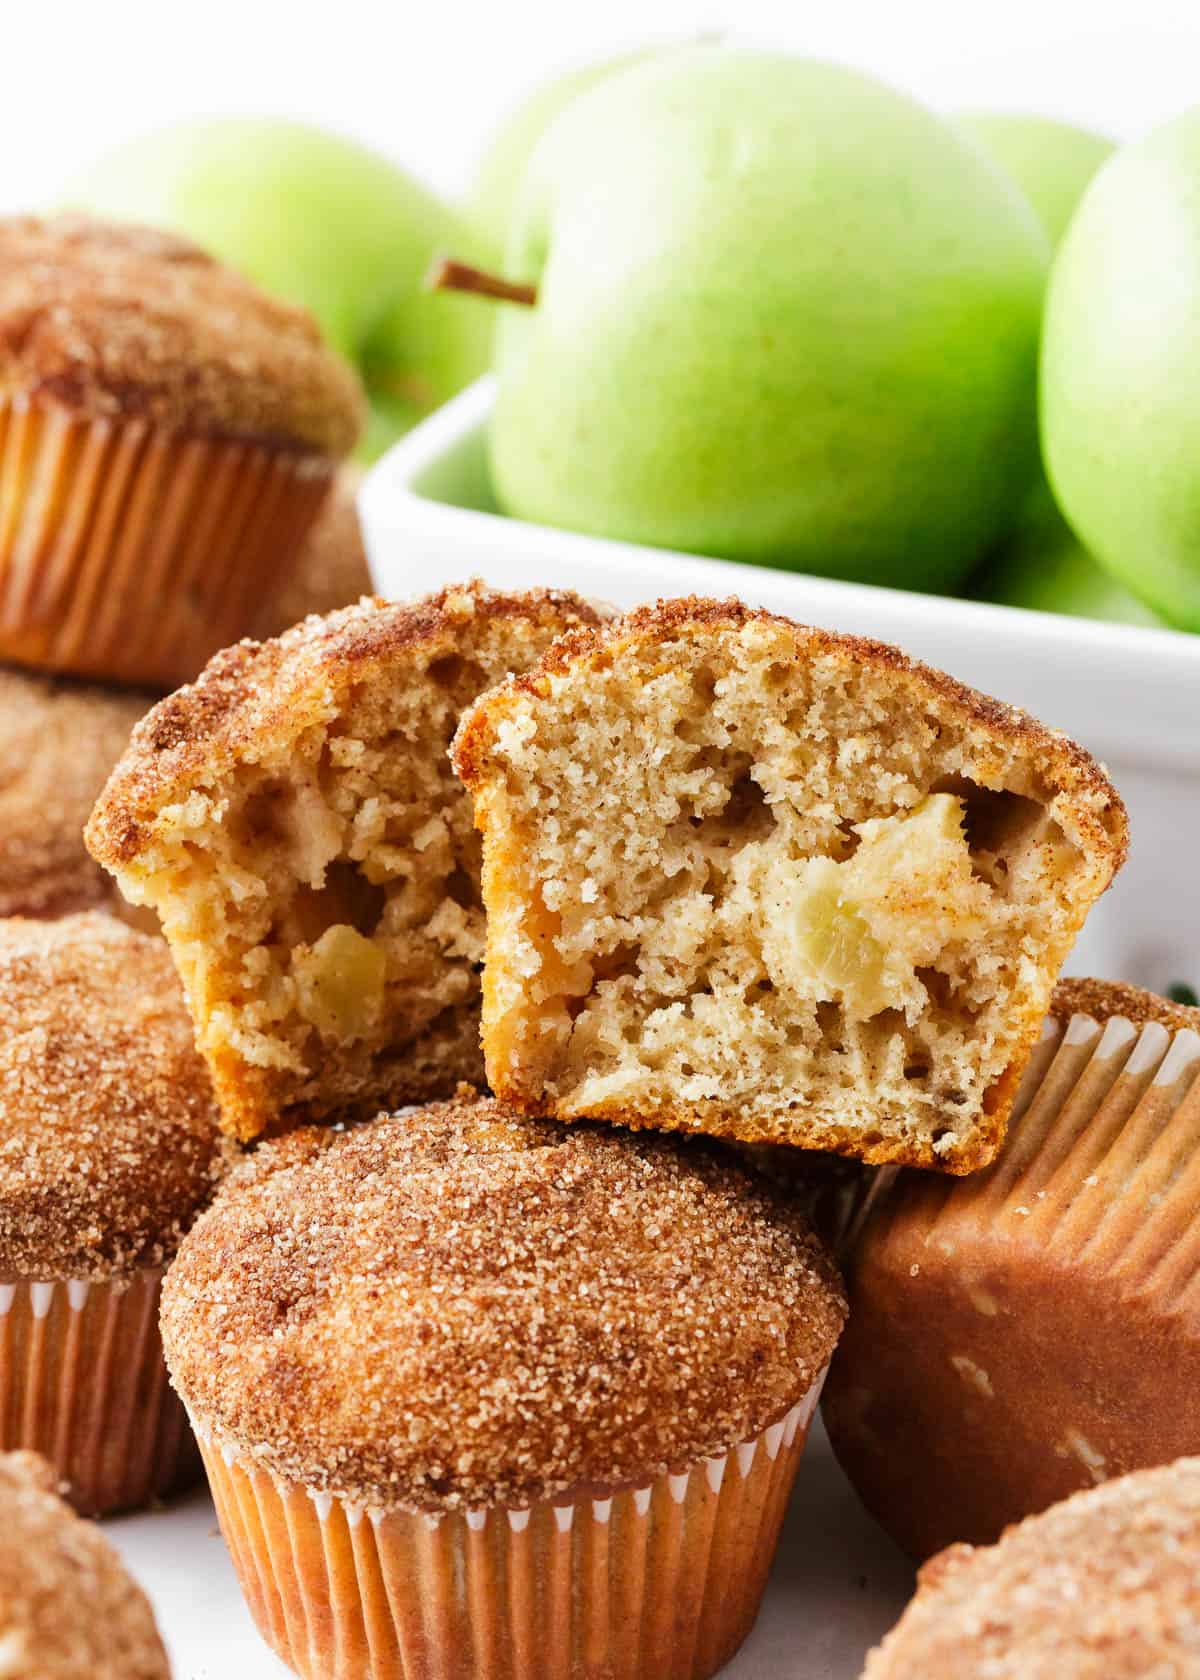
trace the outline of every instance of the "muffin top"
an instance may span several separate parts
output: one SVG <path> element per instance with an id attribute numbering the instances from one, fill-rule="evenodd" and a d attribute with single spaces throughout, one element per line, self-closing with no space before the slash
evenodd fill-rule
<path id="1" fill-rule="evenodd" d="M 530 662 L 547 632 L 556 636 L 565 624 L 598 621 L 600 612 L 572 593 L 546 590 L 506 593 L 472 581 L 405 604 L 371 597 L 321 618 L 307 618 L 271 641 L 244 640 L 214 656 L 196 681 L 162 700 L 139 725 L 101 795 L 88 825 L 87 842 L 94 858 L 115 872 L 152 842 L 159 815 L 239 766 L 264 760 L 279 746 L 291 747 L 306 726 L 326 726 L 338 710 L 371 685 L 396 680 L 395 657 L 404 650 L 443 645 L 451 655 L 456 638 L 466 638 L 474 620 L 507 619 Z M 455 679 L 449 671 L 444 680 L 451 690 Z"/>
<path id="2" fill-rule="evenodd" d="M 166 944 L 97 910 L 50 921 L 0 920 L 0 1278 L 103 1278 L 167 1260 L 199 1207 L 209 1198 L 223 1159 L 207 1072 L 194 1048 L 191 1026 Z"/>
<path id="3" fill-rule="evenodd" d="M 277 636 L 309 616 L 327 614 L 347 606 L 372 593 L 372 584 L 356 502 L 364 474 L 354 463 L 342 465 L 329 494 L 290 571 L 260 603 L 252 636 L 264 640 Z"/>
<path id="4" fill-rule="evenodd" d="M 49 1465 L 34 1453 L 18 1452 L 0 1455 L 0 1675 L 17 1680 L 169 1680 L 170 1668 L 149 1603 L 98 1526 L 79 1517 L 55 1494 L 55 1477 Z"/>
<path id="5" fill-rule="evenodd" d="M 1069 977 L 1058 982 L 1053 993 L 1050 1014 L 1060 1020 L 1068 1020 L 1075 1014 L 1086 1015 L 1100 1023 L 1119 1017 L 1139 1026 L 1155 1021 L 1172 1032 L 1188 1029 L 1200 1033 L 1200 1008 L 1175 1002 L 1148 990 L 1127 983 L 1091 978 Z"/>
<path id="6" fill-rule="evenodd" d="M 994 1547 L 955 1546 L 933 1558 L 920 1573 L 918 1593 L 891 1634 L 868 1660 L 862 1680 L 956 1680 L 969 1673 L 993 1680 L 1155 1680 L 1194 1674 L 1200 1661 L 1200 1459 L 1191 1458 L 1160 1468 L 1138 1472 L 1077 1495 L 1011 1528 Z"/>
<path id="7" fill-rule="evenodd" d="M 171 1375 L 196 1421 L 225 1447 L 291 1481 L 374 1507 L 524 1506 L 581 1486 L 598 1489 L 637 1485 L 753 1437 L 803 1398 L 825 1366 L 844 1320 L 844 1298 L 832 1263 L 802 1217 L 771 1187 L 707 1146 L 523 1119 L 463 1086 L 454 1100 L 342 1130 L 309 1128 L 262 1147 L 237 1169 L 183 1244 L 164 1286 L 162 1325 Z"/>
<path id="8" fill-rule="evenodd" d="M 82 831 L 99 791 L 122 752 L 137 721 L 151 706 L 153 697 L 111 691 L 0 666 L 0 917 L 57 915 L 110 901 L 116 895 L 104 871 L 88 856 Z"/>
<path id="9" fill-rule="evenodd" d="M 49 218 L 26 216 L 0 220 L 0 388 L 52 401 L 93 418 L 143 420 L 188 433 L 222 435 L 341 457 L 352 449 L 363 426 L 364 400 L 355 374 L 324 342 L 309 312 L 267 295 L 198 247 L 170 233 L 72 215 Z"/>

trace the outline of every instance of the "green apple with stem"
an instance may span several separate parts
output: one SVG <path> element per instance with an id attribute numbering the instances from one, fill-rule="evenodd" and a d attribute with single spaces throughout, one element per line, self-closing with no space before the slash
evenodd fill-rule
<path id="1" fill-rule="evenodd" d="M 488 325 L 466 301 L 454 300 L 448 310 L 424 292 L 421 280 L 434 252 L 449 247 L 480 253 L 484 248 L 465 220 L 399 167 L 360 144 L 306 124 L 268 119 L 189 121 L 129 142 L 106 155 L 66 188 L 64 202 L 103 216 L 164 226 L 186 234 L 268 290 L 310 308 L 328 339 L 361 373 L 372 406 L 365 453 L 372 456 L 485 369 L 491 348 Z"/>
<path id="2" fill-rule="evenodd" d="M 870 77 L 788 55 L 710 45 L 678 49 L 614 74 L 571 104 L 546 131 L 529 164 L 504 269 L 517 305 L 504 305 L 497 349 L 498 394 L 490 431 L 490 466 L 500 507 L 530 521 L 616 538 L 888 585 L 952 588 L 1001 534 L 1036 470 L 1035 357 L 1048 244 L 1024 197 L 952 125 Z"/>
<path id="3" fill-rule="evenodd" d="M 1017 528 L 997 559 L 977 578 L 973 592 L 1002 603 L 1040 610 L 1148 625 L 1162 621 L 1105 573 L 1076 539 L 1062 517 L 1043 472 L 1023 506 Z M 1024 191 L 1054 247 L 1058 245 L 1090 180 L 1116 149 L 1114 141 L 1088 129 L 1036 115 L 990 111 L 962 113 L 956 120 Z"/>
<path id="4" fill-rule="evenodd" d="M 1178 627 L 1200 632 L 1200 259 L 1200 111 L 1198 107 L 1125 148 L 1102 169 L 1082 199 L 1054 263 L 1047 296 L 1041 372 L 1042 437 L 1047 470 L 1059 504 L 1081 540 L 1115 579 Z"/>

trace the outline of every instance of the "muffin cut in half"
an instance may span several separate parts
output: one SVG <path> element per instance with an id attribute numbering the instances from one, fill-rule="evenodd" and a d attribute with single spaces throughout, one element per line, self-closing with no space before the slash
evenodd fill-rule
<path id="1" fill-rule="evenodd" d="M 1053 981 L 1089 908 L 1121 863 L 1127 842 L 1125 811 L 1100 766 L 1066 738 L 883 645 L 810 628 L 731 602 L 665 601 L 561 642 L 533 672 L 483 698 L 462 722 L 454 762 L 472 794 L 484 842 L 484 897 L 488 917 L 483 1046 L 495 1094 L 526 1111 L 724 1134 L 967 1172 L 989 1161 L 1000 1144 L 1020 1073 L 1047 1006 Z"/>
<path id="2" fill-rule="evenodd" d="M 483 1076 L 479 1040 L 479 970 L 484 949 L 478 854 L 468 798 L 451 771 L 446 751 L 464 706 L 507 673 L 527 668 L 562 630 L 598 621 L 595 611 L 573 597 L 546 592 L 503 596 L 472 584 L 409 606 L 368 600 L 323 619 L 310 618 L 274 642 L 245 642 L 215 657 L 196 684 L 161 702 L 140 725 L 91 817 L 87 838 L 94 856 L 115 874 L 127 898 L 157 909 L 183 979 L 227 1128 L 245 1139 L 294 1120 L 426 1099 Z"/>

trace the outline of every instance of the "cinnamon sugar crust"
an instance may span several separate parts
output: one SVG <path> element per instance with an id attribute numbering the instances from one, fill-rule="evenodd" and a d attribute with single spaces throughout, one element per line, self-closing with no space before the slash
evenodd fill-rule
<path id="1" fill-rule="evenodd" d="M 210 1084 L 193 1044 L 190 1023 L 166 946 L 159 940 L 95 910 L 49 922 L 16 919 L 0 921 L 0 1279 L 110 1278 L 168 1260 L 196 1212 L 209 1198 L 224 1161 Z"/>
<path id="2" fill-rule="evenodd" d="M 96 1524 L 78 1517 L 56 1494 L 54 1473 L 44 1459 L 28 1451 L 0 1455 L 0 1674 L 15 1680 L 170 1680 L 170 1668 L 148 1599 L 127 1572 L 121 1558 Z"/>
<path id="3" fill-rule="evenodd" d="M 804 1220 L 774 1189 L 710 1147 L 526 1119 L 464 1088 L 450 1102 L 340 1130 L 312 1128 L 262 1146 L 236 1170 L 185 1241 L 164 1285 L 162 1325 L 171 1377 L 198 1424 L 245 1460 L 289 1481 L 375 1507 L 456 1508 L 549 1500 L 570 1489 L 634 1486 L 755 1435 L 800 1400 L 823 1370 L 842 1324 L 844 1302 L 834 1266 Z"/>
<path id="4" fill-rule="evenodd" d="M 1009 1529 L 995 1546 L 979 1549 L 958 1545 L 932 1559 L 921 1572 L 918 1591 L 894 1630 L 868 1658 L 862 1680 L 958 1680 L 969 1673 L 993 1680 L 1184 1680 L 1200 1670 L 1200 1459 L 1192 1457 L 1158 1469 L 1142 1471 L 1079 1494 Z"/>
<path id="5" fill-rule="evenodd" d="M 351 605 L 374 592 L 356 502 L 364 475 L 362 469 L 349 462 L 339 469 L 330 492 L 290 571 L 281 579 L 277 588 L 264 599 L 250 635 L 255 639 L 267 639 L 279 635 L 308 616 L 326 614 Z"/>
<path id="6" fill-rule="evenodd" d="M 1112 1018 L 1123 1018 L 1137 1025 L 1156 1021 L 1172 1032 L 1188 1029 L 1200 1032 L 1200 1008 L 1178 1003 L 1145 989 L 1126 983 L 1079 977 L 1067 977 L 1057 983 L 1052 997 L 1050 1013 L 1058 1019 L 1067 1020 L 1077 1014 L 1085 1015 L 1102 1024 Z"/>
<path id="7" fill-rule="evenodd" d="M 498 1096 L 530 1112 L 699 1131 L 970 1173 L 994 1157 L 1055 978 L 1087 911 L 1125 859 L 1126 812 L 1101 766 L 1068 738 L 881 643 L 804 626 L 734 601 L 668 600 L 560 639 L 535 668 L 482 697 L 463 719 L 452 753 L 483 834 L 488 935 L 483 1040 L 489 1081 Z"/>
<path id="8" fill-rule="evenodd" d="M 94 417 L 146 421 L 182 432 L 245 439 L 336 458 L 350 453 L 362 429 L 366 406 L 357 378 L 348 365 L 325 345 L 310 313 L 267 295 L 193 244 L 175 236 L 144 227 L 107 223 L 72 214 L 45 218 L 25 216 L 0 220 L 0 393 L 54 403 Z"/>
<path id="9" fill-rule="evenodd" d="M 153 696 L 108 690 L 0 666 L 0 917 L 23 916 L 48 917 L 110 903 L 118 899 L 112 882 L 88 854 L 82 831 L 101 788 L 125 747 L 135 724 L 153 703 Z"/>
<path id="10" fill-rule="evenodd" d="M 475 583 L 407 605 L 369 599 L 325 618 L 310 618 L 270 643 L 245 642 L 215 657 L 197 683 L 164 700 L 139 726 L 97 805 L 86 834 L 91 853 L 116 876 L 127 898 L 156 908 L 179 966 L 227 1127 L 244 1139 L 328 1114 L 366 1116 L 383 1107 L 447 1096 L 461 1079 L 483 1082 L 478 1026 L 483 933 L 478 850 L 469 799 L 449 766 L 448 746 L 462 711 L 483 689 L 533 662 L 563 629 L 597 620 L 594 608 L 566 593 L 500 594 Z"/>

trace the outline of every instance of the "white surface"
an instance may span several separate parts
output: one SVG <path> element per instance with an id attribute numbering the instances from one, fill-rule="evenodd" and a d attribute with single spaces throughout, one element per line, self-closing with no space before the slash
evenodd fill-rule
<path id="1" fill-rule="evenodd" d="M 398 598 L 477 575 L 499 586 L 554 585 L 623 605 L 672 594 L 735 595 L 807 622 L 890 640 L 984 691 L 1020 705 L 1079 740 L 1107 765 L 1130 810 L 1133 839 L 1130 862 L 1092 914 L 1068 966 L 1071 972 L 1134 981 L 1158 990 L 1183 980 L 1200 990 L 1200 894 L 1196 889 L 1196 839 L 1200 825 L 1200 637 L 866 587 L 626 545 L 533 526 L 488 512 L 483 438 L 491 390 L 484 380 L 405 439 L 369 475 L 360 501 L 373 573 L 381 592 Z"/>
<path id="2" fill-rule="evenodd" d="M 722 1672 L 727 1680 L 857 1680 L 865 1652 L 896 1619 L 911 1590 L 911 1568 L 861 1509 L 836 1465 L 818 1422 L 804 1455 L 780 1550 L 757 1627 L 740 1655 Z M 207 1494 L 197 1494 L 166 1511 L 109 1522 L 104 1527 L 152 1598 L 174 1664 L 175 1680 L 281 1680 L 290 1673 L 259 1640 L 244 1604 Z"/>
<path id="3" fill-rule="evenodd" d="M 1192 0 L 1014 0 L 991 6 L 944 0 L 841 0 L 838 5 L 798 5 L 792 0 L 609 0 L 600 8 L 557 4 L 547 0 L 506 0 L 506 5 L 398 6 L 375 0 L 340 0 L 336 7 L 265 0 L 212 0 L 190 11 L 154 0 L 65 1 L 65 5 L 5 6 L 6 82 L 0 128 L 0 209 L 34 206 L 53 197 L 63 181 L 99 152 L 133 135 L 188 115 L 267 113 L 312 119 L 364 139 L 446 192 L 463 187 L 492 126 L 530 87 L 566 67 L 644 42 L 714 32 L 845 61 L 882 75 L 944 110 L 989 105 L 1046 112 L 1129 136 L 1195 102 L 1200 13 Z"/>

